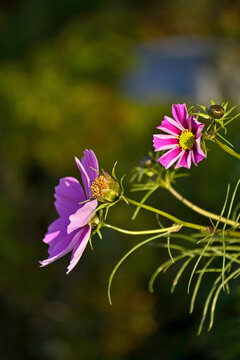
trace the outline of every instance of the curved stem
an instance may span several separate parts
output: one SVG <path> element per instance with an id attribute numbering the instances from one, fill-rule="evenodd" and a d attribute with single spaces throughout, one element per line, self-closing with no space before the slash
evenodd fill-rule
<path id="1" fill-rule="evenodd" d="M 121 233 L 132 235 L 140 235 L 155 234 L 162 233 L 167 231 L 171 231 L 171 232 L 175 231 L 179 231 L 181 227 L 180 225 L 176 225 L 171 227 L 158 229 L 150 230 L 138 231 L 134 231 L 122 229 L 106 223 L 103 223 L 103 227 L 106 227 L 112 229 Z"/>
<path id="2" fill-rule="evenodd" d="M 239 154 L 230 148 L 226 145 L 216 138 L 215 137 L 214 142 L 226 152 L 238 159 L 240 159 L 240 154 Z"/>
<path id="3" fill-rule="evenodd" d="M 238 223 L 232 220 L 226 219 L 228 218 L 218 216 L 218 215 L 205 210 L 195 205 L 189 201 L 180 194 L 173 188 L 169 185 L 169 186 L 165 188 L 170 191 L 170 193 L 185 205 L 192 209 L 194 211 L 204 216 L 223 223 L 233 226 L 240 226 L 240 223 Z"/>
<path id="4" fill-rule="evenodd" d="M 171 220 L 176 223 L 182 225 L 182 226 L 194 229 L 206 231 L 208 230 L 208 227 L 197 224 L 192 223 L 183 221 L 165 212 L 150 206 L 136 201 L 128 198 L 125 199 L 130 203 L 139 207 L 141 207 L 149 211 L 153 212 Z"/>
<path id="5" fill-rule="evenodd" d="M 173 225 L 172 227 L 168 228 L 167 227 L 163 233 L 163 234 L 153 236 L 139 243 L 129 250 L 118 262 L 111 273 L 109 278 L 108 285 L 108 297 L 110 305 L 112 305 L 111 294 L 111 287 L 114 276 L 119 267 L 129 255 L 142 246 L 149 243 L 154 240 L 158 238 L 162 237 L 165 235 L 167 235 L 173 231 L 177 231 L 179 230 L 179 226 L 177 225 Z"/>

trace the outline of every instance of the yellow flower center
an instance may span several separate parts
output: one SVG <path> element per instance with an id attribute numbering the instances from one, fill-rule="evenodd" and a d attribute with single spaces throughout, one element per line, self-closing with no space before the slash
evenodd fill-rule
<path id="1" fill-rule="evenodd" d="M 192 132 L 192 131 L 188 129 L 188 130 L 182 132 L 178 137 L 179 141 L 179 145 L 182 149 L 183 150 L 192 150 L 192 149 L 195 144 L 195 136 Z"/>

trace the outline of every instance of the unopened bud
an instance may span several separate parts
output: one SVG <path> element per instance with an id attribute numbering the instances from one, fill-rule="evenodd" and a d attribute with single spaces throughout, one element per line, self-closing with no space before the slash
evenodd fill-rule
<path id="1" fill-rule="evenodd" d="M 208 114 L 213 118 L 218 119 L 222 118 L 225 112 L 224 108 L 220 105 L 211 105 L 208 109 Z"/>
<path id="2" fill-rule="evenodd" d="M 152 156 L 148 155 L 146 156 L 140 160 L 140 166 L 146 168 L 151 166 L 152 164 L 153 166 L 153 160 Z"/>
<path id="3" fill-rule="evenodd" d="M 120 188 L 119 184 L 107 173 L 103 171 L 104 175 L 100 175 L 93 181 L 91 186 L 92 194 L 93 197 L 102 202 L 112 202 L 119 196 Z"/>

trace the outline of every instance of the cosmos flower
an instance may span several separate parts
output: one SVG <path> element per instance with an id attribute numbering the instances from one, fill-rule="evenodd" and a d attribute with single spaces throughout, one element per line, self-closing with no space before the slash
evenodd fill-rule
<path id="1" fill-rule="evenodd" d="M 98 177 L 98 160 L 92 150 L 85 150 L 84 155 L 82 159 L 75 158 L 76 163 L 81 174 L 84 191 L 78 180 L 72 177 L 67 177 L 60 179 L 59 185 L 55 187 L 55 206 L 59 216 L 49 227 L 48 231 L 43 240 L 49 246 L 48 250 L 49 256 L 46 260 L 40 261 L 41 266 L 45 266 L 57 260 L 66 254 L 72 252 L 70 263 L 67 272 L 68 273 L 75 267 L 82 255 L 89 240 L 91 233 L 91 219 L 92 221 L 99 201 L 93 196 L 91 186 Z"/>
<path id="2" fill-rule="evenodd" d="M 176 163 L 175 168 L 183 167 L 190 168 L 192 161 L 197 166 L 198 163 L 206 157 L 200 145 L 202 131 L 205 125 L 196 120 L 193 115 L 189 117 L 185 103 L 184 104 L 172 105 L 172 109 L 173 119 L 164 115 L 164 119 L 158 129 L 166 133 L 164 134 L 157 134 L 153 136 L 153 144 L 156 152 L 157 151 L 169 150 L 157 160 L 167 169 Z"/>

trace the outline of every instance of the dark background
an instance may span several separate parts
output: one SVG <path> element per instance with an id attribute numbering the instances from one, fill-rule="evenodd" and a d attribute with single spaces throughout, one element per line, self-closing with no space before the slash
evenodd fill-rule
<path id="1" fill-rule="evenodd" d="M 188 314 L 190 297 L 187 293 L 187 276 L 173 296 L 169 294 L 176 269 L 158 277 L 155 295 L 149 294 L 147 288 L 148 279 L 157 266 L 168 257 L 167 250 L 147 246 L 136 252 L 119 269 L 112 287 L 113 307 L 107 303 L 107 285 L 109 274 L 117 261 L 138 239 L 103 230 L 103 239 L 93 238 L 94 252 L 87 248 L 77 267 L 67 276 L 65 272 L 69 259 L 69 255 L 46 268 L 39 268 L 38 261 L 47 258 L 47 246 L 41 242 L 48 225 L 57 216 L 53 204 L 54 187 L 62 176 L 80 176 L 73 160 L 74 154 L 81 158 L 84 148 L 94 148 L 102 168 L 109 171 L 118 159 L 118 174 L 127 174 L 126 187 L 133 166 L 152 149 L 152 135 L 165 114 L 171 115 L 171 103 L 203 103 L 208 107 L 210 97 L 219 102 L 227 100 L 238 105 L 240 96 L 239 42 L 240 26 L 238 1 L 179 0 L 175 1 L 133 0 L 106 1 L 87 0 L 0 1 L 0 150 L 1 192 L 0 199 L 1 223 L 0 270 L 0 359 L 22 360 L 96 360 L 146 359 L 177 360 L 240 360 L 240 288 L 237 280 L 233 282 L 230 297 L 223 293 L 217 307 L 215 326 L 210 334 L 205 330 L 199 338 L 196 334 L 208 285 L 207 279 L 202 287 L 193 316 Z M 180 179 L 176 187 L 185 196 L 205 208 L 219 213 L 223 203 L 228 182 L 234 186 L 239 176 L 240 162 L 222 152 L 213 143 L 207 159 L 191 170 L 191 177 Z M 157 225 L 152 216 L 143 212 L 135 222 L 131 224 L 132 207 L 122 204 L 110 211 L 109 222 L 126 229 L 152 228 Z M 182 206 L 163 189 L 148 202 L 186 220 L 205 223 L 203 219 Z M 228 136 L 240 151 L 239 119 L 230 129 Z"/>

